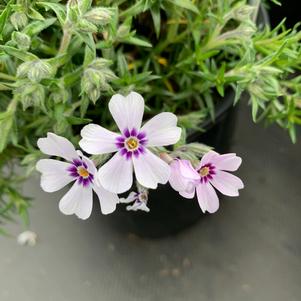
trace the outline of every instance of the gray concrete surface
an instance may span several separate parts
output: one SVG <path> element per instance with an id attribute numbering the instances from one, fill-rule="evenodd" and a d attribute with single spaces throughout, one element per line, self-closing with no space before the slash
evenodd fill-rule
<path id="1" fill-rule="evenodd" d="M 33 179 L 26 184 L 24 188 L 27 193 L 36 198 L 31 214 L 31 229 L 38 233 L 40 240 L 36 247 L 22 247 L 17 245 L 15 240 L 0 237 L 0 301 L 67 301 L 91 300 L 110 301 L 121 300 L 126 301 L 147 300 L 228 301 L 301 301 L 301 225 L 300 138 L 297 145 L 293 146 L 284 132 L 276 127 L 265 129 L 259 125 L 253 125 L 250 119 L 249 109 L 243 106 L 240 110 L 233 149 L 244 158 L 239 174 L 246 186 L 239 198 L 225 198 L 218 213 L 202 220 L 195 226 L 174 237 L 158 240 L 144 240 L 130 235 L 123 235 L 111 228 L 106 217 L 95 214 L 85 223 L 73 217 L 66 217 L 60 214 L 57 207 L 57 201 L 62 193 L 48 195 L 40 191 L 37 179 Z M 19 225 L 9 227 L 14 234 L 21 230 Z"/>

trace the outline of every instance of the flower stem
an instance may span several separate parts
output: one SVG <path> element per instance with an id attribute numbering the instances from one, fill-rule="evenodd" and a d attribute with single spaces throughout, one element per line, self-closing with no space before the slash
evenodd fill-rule
<path id="1" fill-rule="evenodd" d="M 69 23 L 64 24 L 63 35 L 60 46 L 58 53 L 58 54 L 62 54 L 65 53 L 68 48 L 69 45 L 71 40 L 72 34 L 71 28 Z"/>

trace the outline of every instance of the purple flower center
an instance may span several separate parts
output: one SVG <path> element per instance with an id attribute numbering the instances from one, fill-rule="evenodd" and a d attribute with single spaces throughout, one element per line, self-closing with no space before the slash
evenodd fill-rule
<path id="1" fill-rule="evenodd" d="M 215 170 L 215 166 L 210 163 L 203 165 L 198 171 L 198 172 L 200 176 L 200 182 L 202 183 L 206 183 L 210 180 L 214 178 L 212 177 L 216 174 Z"/>
<path id="2" fill-rule="evenodd" d="M 73 160 L 69 168 L 67 169 L 69 173 L 69 175 L 77 179 L 77 183 L 86 187 L 93 182 L 94 176 L 88 171 L 88 167 L 86 163 L 83 161 L 79 159 L 73 159 Z"/>
<path id="3" fill-rule="evenodd" d="M 147 143 L 146 134 L 143 132 L 138 132 L 135 128 L 131 129 L 132 130 L 126 129 L 124 130 L 122 135 L 116 138 L 116 145 L 121 155 L 126 157 L 126 159 L 130 159 L 134 155 L 135 157 L 139 157 L 139 155 L 144 153 L 145 151 L 145 146 Z"/>

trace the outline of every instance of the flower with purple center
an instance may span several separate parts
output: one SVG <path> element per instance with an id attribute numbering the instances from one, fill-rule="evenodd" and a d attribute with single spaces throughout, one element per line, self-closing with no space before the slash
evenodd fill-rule
<path id="1" fill-rule="evenodd" d="M 213 151 L 210 151 L 203 156 L 199 165 L 195 169 L 189 161 L 176 159 L 170 163 L 171 167 L 171 176 L 169 181 L 173 189 L 179 192 L 184 198 L 194 198 L 196 191 L 199 204 L 203 212 L 215 213 L 219 207 L 219 200 L 214 188 L 215 188 L 223 194 L 229 196 L 239 196 L 239 190 L 244 187 L 243 182 L 237 177 L 229 173 L 228 171 L 236 171 L 240 166 L 242 161 L 240 157 L 233 153 L 225 154 L 221 155 Z"/>
<path id="2" fill-rule="evenodd" d="M 115 153 L 115 155 L 99 169 L 98 174 L 99 180 L 103 187 L 109 191 L 116 193 L 123 193 L 131 188 L 133 181 L 133 169 L 138 183 L 147 188 L 155 189 L 159 183 L 164 184 L 168 181 L 170 174 L 170 169 L 169 165 L 149 150 L 149 147 L 157 147 L 175 144 L 179 139 L 181 134 L 181 130 L 177 125 L 177 118 L 173 113 L 164 112 L 157 115 L 148 121 L 142 126 L 142 121 L 144 110 L 144 100 L 140 94 L 132 92 L 125 97 L 119 94 L 114 95 L 109 102 L 109 109 L 120 131 L 119 135 L 95 124 L 91 124 L 87 125 L 82 129 L 81 134 L 82 138 L 79 144 L 84 151 L 90 154 L 100 154 Z"/>
<path id="3" fill-rule="evenodd" d="M 83 160 L 77 159 L 73 159 L 72 163 L 71 161 L 71 166 L 67 169 L 69 173 L 69 175 L 76 179 L 79 185 L 82 185 L 83 187 L 87 187 L 91 184 L 92 184 L 94 179 L 94 175 L 88 171 L 88 165 Z"/>
<path id="4" fill-rule="evenodd" d="M 48 133 L 46 138 L 40 138 L 37 143 L 40 150 L 47 155 L 61 157 L 68 162 L 51 159 L 42 159 L 37 162 L 36 168 L 41 174 L 41 188 L 47 192 L 53 192 L 59 190 L 73 181 L 74 183 L 71 188 L 62 198 L 59 203 L 59 208 L 61 212 L 67 215 L 75 214 L 82 219 L 86 219 L 91 215 L 93 203 L 93 190 L 99 198 L 102 213 L 107 214 L 111 213 L 116 209 L 116 205 L 120 201 L 116 194 L 106 191 L 95 179 L 95 175 L 97 170 L 93 162 L 82 154 L 80 151 L 76 151 L 73 145 L 65 138 L 52 133 Z"/>
<path id="5" fill-rule="evenodd" d="M 116 138 L 116 145 L 121 155 L 122 155 L 127 159 L 131 159 L 133 154 L 136 158 L 138 158 L 140 154 L 144 154 L 145 152 L 145 146 L 147 143 L 146 134 L 143 132 L 139 132 L 134 128 L 130 130 L 129 129 L 125 129 L 122 135 Z"/>

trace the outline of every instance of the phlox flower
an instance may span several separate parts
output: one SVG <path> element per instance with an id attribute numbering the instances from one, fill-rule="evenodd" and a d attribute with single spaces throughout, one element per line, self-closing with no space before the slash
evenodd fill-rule
<path id="1" fill-rule="evenodd" d="M 133 169 L 138 183 L 147 188 L 155 189 L 159 183 L 164 184 L 168 181 L 170 174 L 170 168 L 168 164 L 151 152 L 148 148 L 151 147 L 171 145 L 175 143 L 179 140 L 181 133 L 181 129 L 176 126 L 177 122 L 177 118 L 174 114 L 166 112 L 158 114 L 141 126 L 144 110 L 144 100 L 140 94 L 132 92 L 125 97 L 119 94 L 114 95 L 109 102 L 109 109 L 121 133 L 115 133 L 95 124 L 90 124 L 84 127 L 81 132 L 82 139 L 79 144 L 84 151 L 90 154 L 99 154 L 112 153 L 116 152 L 114 156 L 99 169 L 98 176 L 100 182 L 104 188 L 112 192 L 119 193 L 123 193 L 131 188 L 133 181 Z"/>
<path id="2" fill-rule="evenodd" d="M 189 161 L 176 159 L 171 164 L 171 176 L 169 180 L 171 186 L 184 197 L 190 199 L 194 197 L 196 191 L 199 204 L 203 212 L 215 213 L 219 207 L 219 200 L 214 188 L 221 192 L 223 194 L 229 196 L 239 196 L 239 191 L 238 190 L 244 187 L 243 182 L 238 177 L 231 174 L 227 171 L 236 171 L 239 167 L 242 161 L 240 157 L 233 153 L 225 154 L 221 155 L 213 151 L 210 151 L 203 156 L 199 165 L 195 169 Z"/>
<path id="3" fill-rule="evenodd" d="M 129 211 L 136 211 L 140 210 L 143 211 L 148 212 L 151 210 L 147 207 L 148 195 L 146 191 L 143 191 L 138 193 L 136 192 L 131 192 L 126 199 L 122 198 L 120 199 L 120 203 L 134 203 L 132 204 L 127 206 L 126 209 Z"/>
<path id="4" fill-rule="evenodd" d="M 52 156 L 57 156 L 66 160 L 67 162 L 51 159 L 42 159 L 37 162 L 36 168 L 41 174 L 41 188 L 47 192 L 53 192 L 59 190 L 70 183 L 74 182 L 71 188 L 62 198 L 59 203 L 59 208 L 61 212 L 67 215 L 75 214 L 82 219 L 86 219 L 91 215 L 93 203 L 93 189 L 99 198 L 102 213 L 107 214 L 112 213 L 115 209 L 119 199 L 116 194 L 106 191 L 98 182 L 95 177 L 97 170 L 93 162 L 82 154 L 80 151 L 76 151 L 72 143 L 65 138 L 52 133 L 48 133 L 46 138 L 40 138 L 37 143 L 40 150 L 45 154 Z"/>

